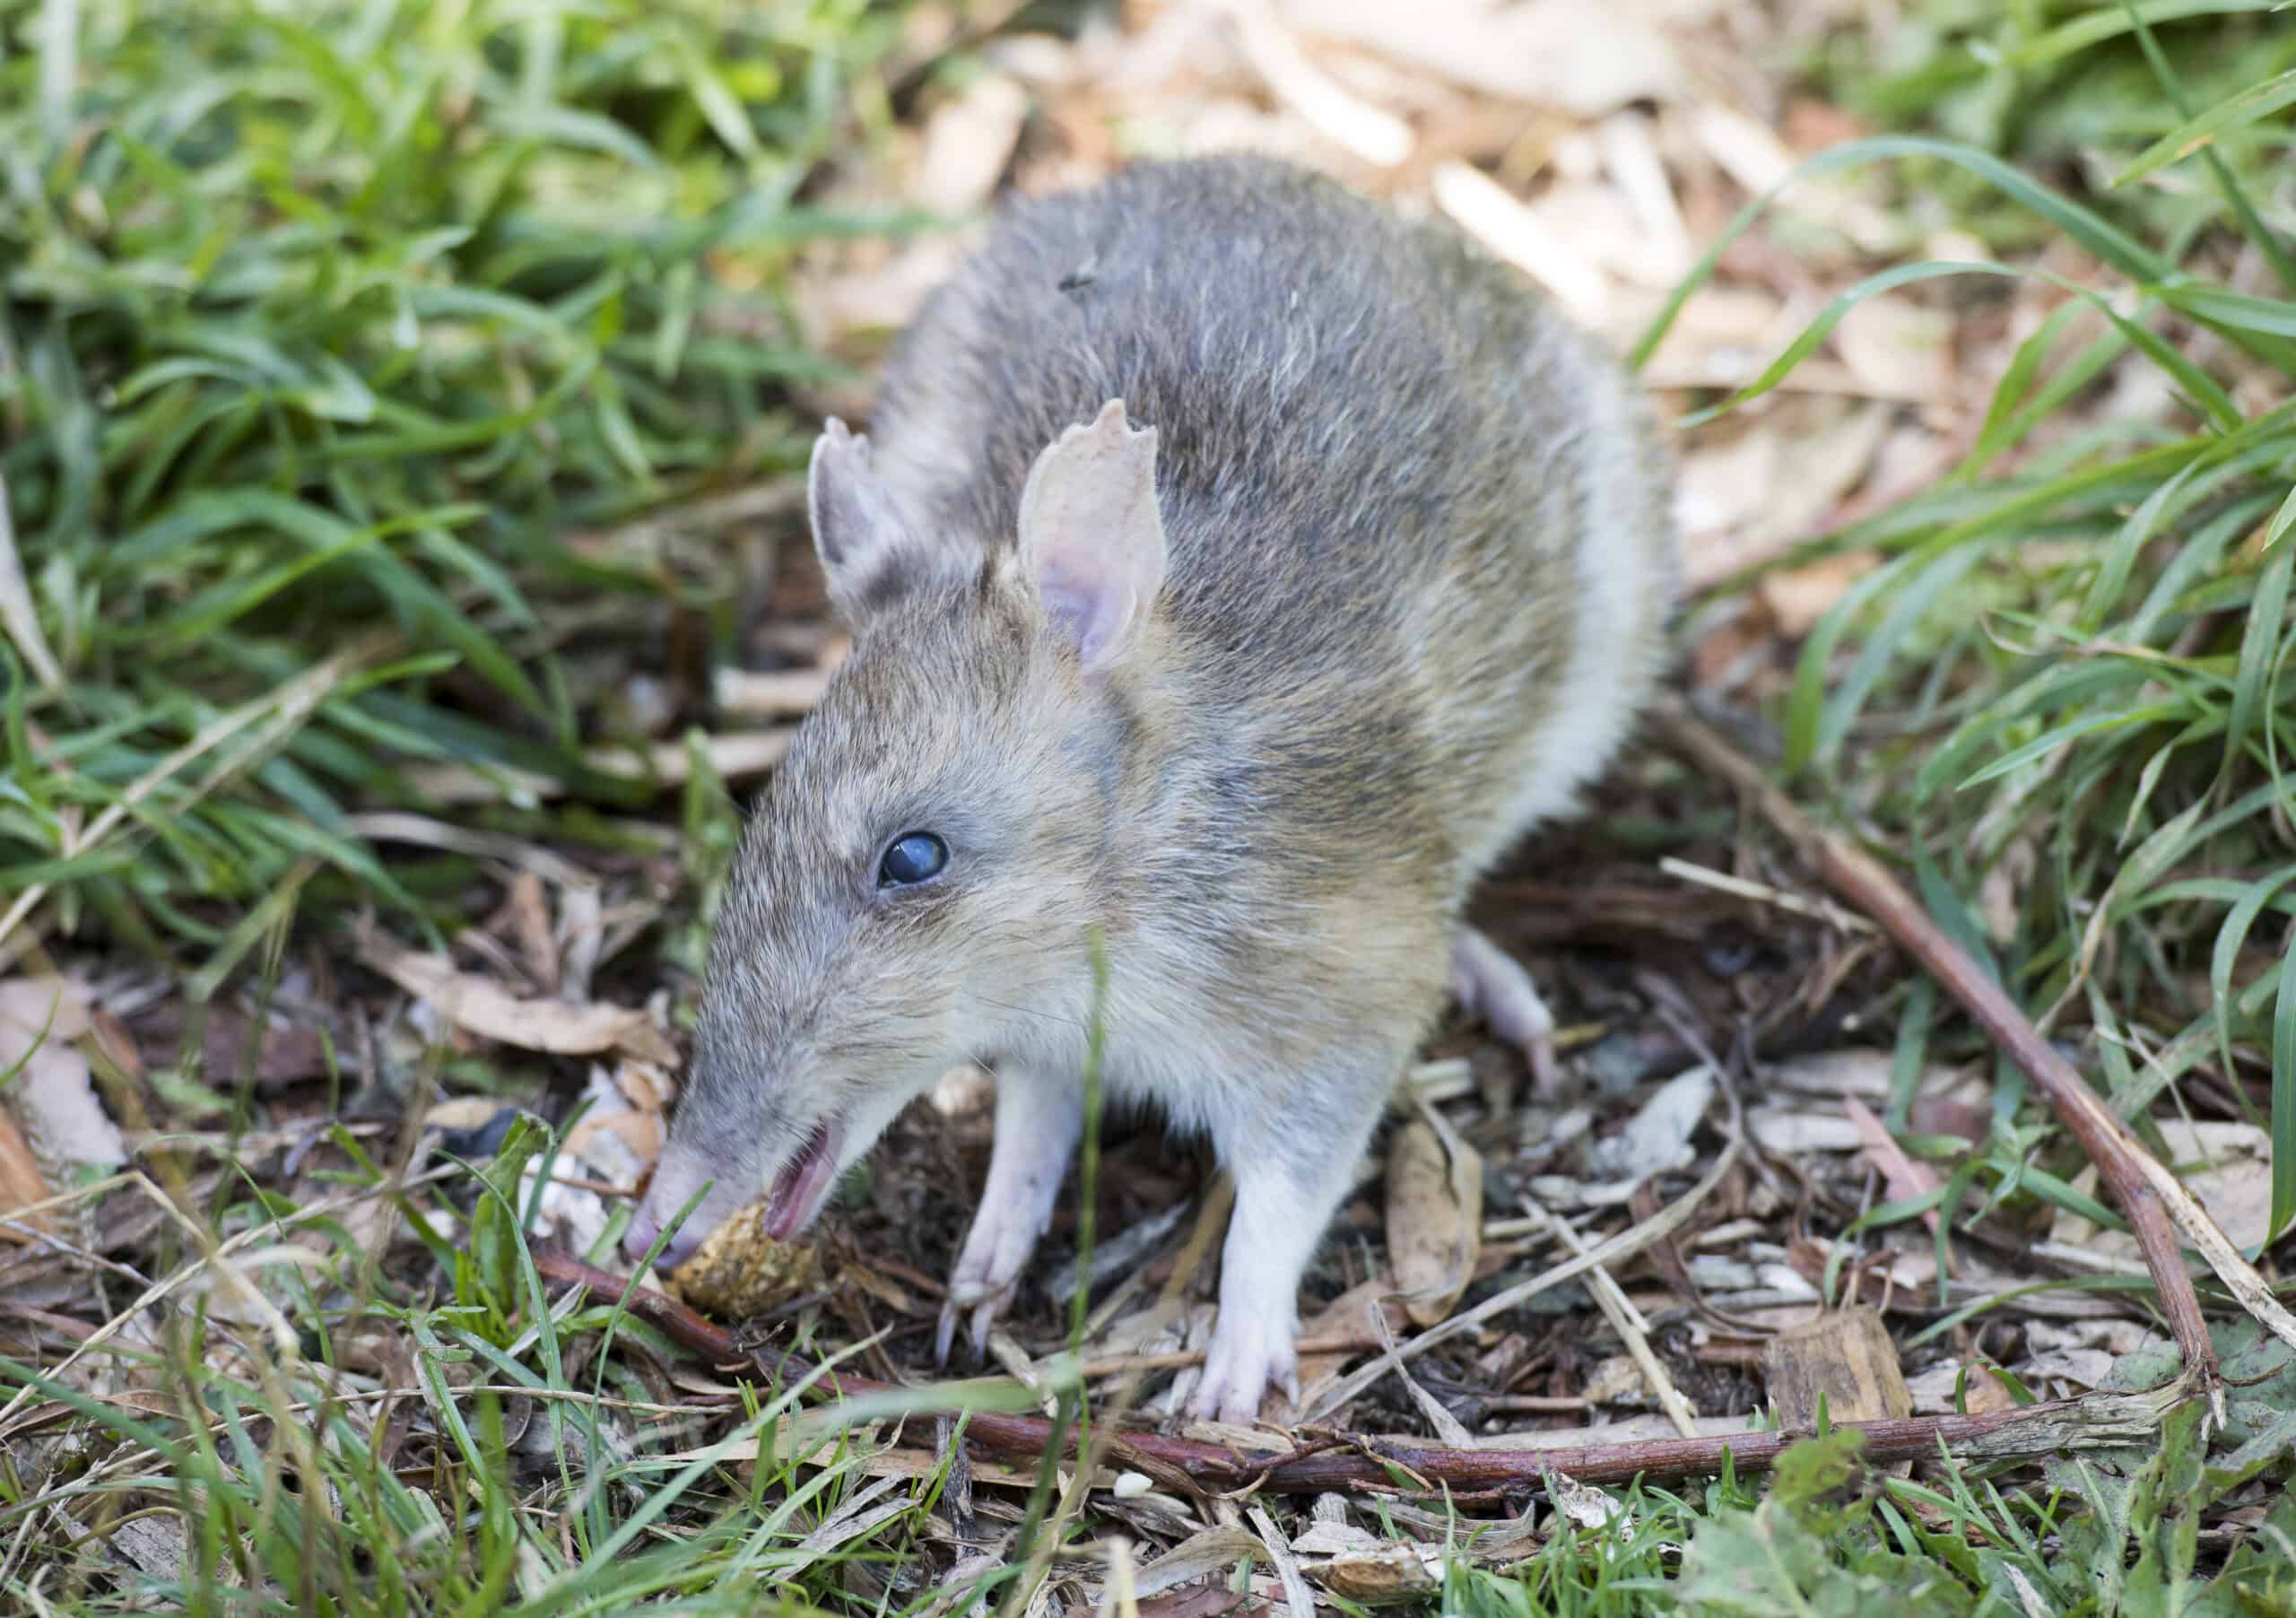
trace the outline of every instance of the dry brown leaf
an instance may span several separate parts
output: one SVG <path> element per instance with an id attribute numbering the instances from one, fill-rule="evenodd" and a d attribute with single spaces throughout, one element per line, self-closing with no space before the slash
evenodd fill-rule
<path id="1" fill-rule="evenodd" d="M 1906 1379 L 1911 1413 L 1921 1415 L 1950 1414 L 1963 1411 L 1971 1415 L 1996 1414 L 2013 1408 L 2017 1401 L 2009 1389 L 1983 1366 L 1948 1361 Z"/>
<path id="2" fill-rule="evenodd" d="M 555 993 L 560 985 L 561 961 L 552 926 L 547 895 L 542 879 L 529 869 L 515 873 L 507 896 L 513 931 L 527 970 L 544 994 Z"/>
<path id="3" fill-rule="evenodd" d="M 1550 1499 L 1560 1514 L 1581 1528 L 1601 1529 L 1617 1522 L 1624 1537 L 1631 1537 L 1633 1525 L 1625 1507 L 1600 1488 L 1582 1483 L 1559 1471 L 1548 1471 L 1542 1475 Z"/>
<path id="4" fill-rule="evenodd" d="M 1374 1551 L 1344 1553 L 1332 1557 L 1317 1570 L 1318 1581 L 1337 1596 L 1368 1605 L 1422 1599 L 1440 1590 L 1443 1583 L 1439 1572 L 1429 1568 L 1425 1557 L 1408 1547 L 1398 1544 Z"/>
<path id="5" fill-rule="evenodd" d="M 1858 1131 L 1870 1159 L 1882 1172 L 1892 1202 L 1920 1196 L 1944 1183 L 1935 1168 L 1913 1159 L 1895 1141 L 1878 1117 L 1854 1097 L 1845 1097 L 1843 1106 L 1849 1120 Z M 1925 1222 L 1934 1233 L 1938 1228 L 1939 1214 L 1934 1208 L 1925 1214 Z"/>
<path id="6" fill-rule="evenodd" d="M 1953 381 L 1950 340 L 1953 321 L 1944 310 L 1923 307 L 1903 293 L 1881 293 L 1864 299 L 1847 311 L 1831 335 L 1831 343 L 1867 393 L 1880 399 L 1925 401 L 1946 396 Z"/>
<path id="7" fill-rule="evenodd" d="M 917 205 L 930 212 L 952 215 L 970 213 L 988 202 L 1018 144 L 1028 112 L 1030 97 L 1015 78 L 992 73 L 978 79 L 954 99 L 936 108 L 923 130 L 924 154 L 910 194 Z"/>
<path id="8" fill-rule="evenodd" d="M 1641 1183 L 1654 1175 L 1683 1167 L 1695 1161 L 1691 1139 L 1713 1101 L 1718 1083 L 1713 1068 L 1701 1063 L 1669 1079 L 1648 1095 L 1622 1131 L 1596 1142 L 1587 1157 L 1591 1172 L 1615 1182 Z"/>
<path id="9" fill-rule="evenodd" d="M 1718 465 L 1700 465 L 1705 456 L 1687 457 L 1695 477 L 1690 497 L 1700 501 L 1686 510 L 1685 541 L 1691 587 L 1702 589 L 1732 572 L 1770 559 L 1820 531 L 1844 497 L 1867 477 L 1890 435 L 1895 407 L 1870 403 L 1849 410 L 1829 399 L 1788 400 L 1765 420 L 1767 443 L 1760 428 Z M 1813 605 L 1821 612 L 1832 602 L 1829 599 Z"/>
<path id="10" fill-rule="evenodd" d="M 1751 1137 L 1765 1150 L 1791 1156 L 1806 1153 L 1857 1151 L 1866 1141 L 1856 1125 L 1845 1118 L 1797 1107 L 1771 1107 L 1749 1111 L 1746 1121 Z"/>
<path id="11" fill-rule="evenodd" d="M 126 1141 L 96 1094 L 89 1059 L 74 1043 L 90 1032 L 89 989 L 72 979 L 52 977 L 14 979 L 0 984 L 0 1073 L 15 1072 L 4 1093 L 30 1148 L 40 1156 L 108 1168 L 117 1168 L 128 1161 Z"/>
<path id="12" fill-rule="evenodd" d="M 715 681 L 715 700 L 721 712 L 744 717 L 788 718 L 805 714 L 819 701 L 831 671 L 827 668 L 803 668 L 766 672 L 752 672 L 727 668 L 718 671 Z"/>
<path id="13" fill-rule="evenodd" d="M 525 1049 L 560 1055 L 588 1055 L 616 1049 L 669 1068 L 678 1066 L 677 1048 L 644 1012 L 604 1003 L 576 1005 L 517 996 L 490 979 L 458 970 L 445 958 L 400 946 L 368 925 L 361 927 L 357 942 L 361 960 L 411 994 L 432 1005 L 457 1026 L 479 1036 Z"/>
<path id="14" fill-rule="evenodd" d="M 1385 110 L 1352 96 L 1310 61 L 1290 33 L 1274 18 L 1266 0 L 1227 0 L 1227 7 L 1244 55 L 1278 100 L 1323 135 L 1364 161 L 1384 168 L 1402 163 L 1410 154 L 1413 144 L 1411 126 Z"/>
<path id="15" fill-rule="evenodd" d="M 2158 1124 L 2167 1150 L 2161 1163 L 2199 1203 L 2236 1248 L 2252 1248 L 2268 1235 L 2271 1207 L 2271 1149 L 2269 1134 L 2259 1127 L 2238 1121 L 2163 1118 Z M 2052 1240 L 2141 1267 L 2144 1256 L 2132 1235 L 2100 1231 L 2079 1215 L 2059 1210 L 2052 1230 Z M 2074 1182 L 2087 1195 L 2096 1196 L 2096 1171 L 2092 1165 Z"/>
<path id="16" fill-rule="evenodd" d="M 1413 1322 L 1422 1327 L 1441 1323 L 1470 1283 L 1481 1248 L 1483 1163 L 1480 1154 L 1462 1140 L 1447 1144 L 1429 1122 L 1414 1118 L 1398 1127 L 1389 1148 L 1387 1170 L 1386 1232 L 1396 1287 L 1404 1295 L 1404 1309 Z"/>
<path id="17" fill-rule="evenodd" d="M 1430 179 L 1436 203 L 1440 210 L 1496 256 L 1521 268 L 1544 285 L 1571 315 L 1587 324 L 1601 326 L 1607 319 L 1611 300 L 1609 283 L 1567 239 L 1538 213 L 1480 170 L 1459 161 L 1439 164 Z"/>
<path id="18" fill-rule="evenodd" d="M 1393 1277 L 1381 1274 L 1356 1285 L 1326 1306 L 1302 1326 L 1298 1335 L 1301 1341 L 1334 1340 L 1376 1341 L 1378 1334 L 1375 1313 L 1384 1309 L 1390 1330 L 1400 1330 L 1405 1321 L 1402 1307 L 1392 1296 L 1400 1289 Z M 1303 1393 L 1328 1377 L 1336 1376 L 1361 1350 L 1301 1355 L 1298 1374 Z"/>
<path id="19" fill-rule="evenodd" d="M 1878 552 L 1860 551 L 1834 554 L 1800 568 L 1768 573 L 1760 581 L 1756 589 L 1779 636 L 1797 641 L 1810 633 L 1858 579 L 1880 566 L 1883 559 Z"/>
<path id="20" fill-rule="evenodd" d="M 1278 12 L 1302 36 L 1349 40 L 1475 89 L 1517 100 L 1555 106 L 1582 117 L 1601 116 L 1638 100 L 1672 100 L 1683 89 L 1683 69 L 1652 7 L 1614 0 L 1430 0 L 1403 7 L 1386 0 L 1283 0 Z"/>
<path id="21" fill-rule="evenodd" d="M 51 1194 L 37 1158 L 8 1109 L 0 1105 L 0 1218 L 10 1217 L 19 1210 L 45 1202 Z M 22 1222 L 44 1231 L 56 1229 L 52 1214 L 45 1213 L 26 1217 Z M 20 1233 L 0 1228 L 0 1240 L 22 1240 Z"/>

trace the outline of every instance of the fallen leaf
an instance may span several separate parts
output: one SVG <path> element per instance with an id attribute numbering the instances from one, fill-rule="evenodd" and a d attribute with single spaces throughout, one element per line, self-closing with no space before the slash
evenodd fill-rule
<path id="1" fill-rule="evenodd" d="M 2252 1248 L 2268 1235 L 2272 1200 L 2271 1138 L 2263 1127 L 2238 1121 L 2163 1118 L 2158 1123 L 2168 1153 L 2164 1161 L 2237 1248 Z M 2060 1209 L 2053 1225 L 2052 1239 L 2120 1260 L 2132 1269 L 2143 1267 L 2144 1256 L 2133 1235 L 2100 1231 L 2077 1214 Z M 2095 1196 L 2098 1174 L 2092 1165 L 2075 1179 L 2076 1188 Z"/>
<path id="2" fill-rule="evenodd" d="M 542 878 L 531 870 L 520 870 L 514 874 L 507 897 L 513 933 L 528 972 L 544 994 L 554 994 L 560 987 L 561 960 L 552 922 L 547 894 Z"/>
<path id="3" fill-rule="evenodd" d="M 816 667 L 756 672 L 721 667 L 715 675 L 714 697 L 720 712 L 747 718 L 790 718 L 809 712 L 819 701 L 831 672 L 829 668 Z"/>
<path id="4" fill-rule="evenodd" d="M 1903 293 L 1883 293 L 1865 298 L 1847 311 L 1831 335 L 1833 345 L 1866 392 L 1881 400 L 1926 401 L 1944 396 L 1953 382 L 1950 341 L 1952 319 L 1944 310 L 1925 307 Z"/>
<path id="5" fill-rule="evenodd" d="M 1371 1530 L 1352 1522 L 1315 1520 L 1290 1544 L 1294 1553 L 1305 1558 L 1326 1557 L 1348 1553 L 1380 1552 L 1388 1549 L 1391 1542 Z"/>
<path id="6" fill-rule="evenodd" d="M 8 1109 L 0 1106 L 0 1217 L 13 1217 L 21 1210 L 44 1202 L 51 1194 L 36 1156 Z M 44 1213 L 21 1220 L 43 1231 L 56 1229 L 53 1214 Z M 19 1233 L 0 1228 L 0 1238 L 20 1241 L 23 1240 Z"/>
<path id="7" fill-rule="evenodd" d="M 1951 1361 L 1906 1379 L 1912 1414 L 1922 1415 L 1949 1414 L 1956 1411 L 1955 1389 L 1958 1384 L 1962 1389 L 1962 1405 L 1970 1415 L 1994 1414 L 2013 1408 L 2016 1400 L 2005 1385 L 1981 1365 L 1970 1365 L 1965 1384 L 1961 1380 L 1962 1364 Z"/>
<path id="8" fill-rule="evenodd" d="M 2044 1382 L 2062 1382 L 2084 1391 L 2101 1387 L 2116 1364 L 2117 1356 L 2100 1348 L 2064 1347 L 2032 1354 L 2013 1367 L 2015 1374 L 2031 1387 Z"/>
<path id="9" fill-rule="evenodd" d="M 1376 1315 L 1384 1308 L 1389 1330 L 1400 1331 L 1405 1324 L 1403 1308 L 1393 1296 L 1402 1289 L 1392 1276 L 1381 1274 L 1356 1285 L 1328 1304 L 1301 1326 L 1298 1336 L 1301 1341 L 1331 1340 L 1377 1341 L 1379 1335 Z M 1312 1390 L 1322 1381 L 1337 1375 L 1364 1350 L 1301 1355 L 1298 1374 L 1305 1407 L 1313 1404 Z"/>
<path id="10" fill-rule="evenodd" d="M 935 109 L 923 130 L 924 154 L 910 196 L 917 205 L 930 212 L 950 215 L 968 213 L 987 203 L 1020 139 L 1029 106 L 1028 94 L 1015 79 L 1002 74 L 988 74 L 974 81 L 961 94 Z"/>
<path id="11" fill-rule="evenodd" d="M 1852 1126 L 1859 1134 L 1870 1159 L 1882 1172 L 1892 1200 L 1902 1200 L 1921 1195 L 1944 1183 L 1935 1168 L 1910 1158 L 1890 1134 L 1879 1118 L 1853 1096 L 1844 1100 L 1844 1109 Z M 1939 1214 L 1934 1208 L 1925 1214 L 1925 1222 L 1934 1233 L 1938 1228 Z"/>
<path id="12" fill-rule="evenodd" d="M 267 1089 L 328 1074 L 327 1041 L 319 1028 L 271 1023 L 258 1027 L 251 1018 L 229 1006 L 210 1003 L 200 1021 L 198 1049 L 195 1054 L 186 1048 L 193 1019 L 182 1005 L 165 1005 L 136 1021 L 135 1045 L 138 1059 L 160 1066 L 184 1066 L 195 1057 L 208 1082 L 225 1088 L 250 1078 L 257 1089 Z"/>
<path id="13" fill-rule="evenodd" d="M 1441 1590 L 1443 1581 L 1439 1570 L 1429 1566 L 1427 1555 L 1399 1544 L 1376 1551 L 1352 1552 L 1335 1555 L 1318 1570 L 1318 1581 L 1337 1596 L 1368 1605 L 1422 1599 Z"/>
<path id="14" fill-rule="evenodd" d="M 1462 85 L 1517 100 L 1553 106 L 1583 117 L 1601 116 L 1637 100 L 1674 99 L 1683 85 L 1681 60 L 1655 18 L 1644 9 L 1587 0 L 1426 0 L 1416 5 L 1396 6 L 1385 0 L 1283 0 L 1280 13 L 1301 35 L 1356 42 L 1389 57 L 1439 74 Z"/>
<path id="15" fill-rule="evenodd" d="M 1812 1152 L 1854 1152 L 1865 1143 L 1857 1125 L 1845 1118 L 1800 1109 L 1766 1108 L 1747 1115 L 1747 1128 L 1756 1143 L 1766 1150 L 1790 1155 Z"/>
<path id="16" fill-rule="evenodd" d="M 669 1068 L 678 1065 L 677 1049 L 645 1013 L 605 1003 L 578 1005 L 519 997 L 488 978 L 459 971 L 443 957 L 404 948 L 364 924 L 356 941 L 360 956 L 366 963 L 470 1033 L 521 1048 L 559 1055 L 595 1054 L 616 1048 Z"/>
<path id="17" fill-rule="evenodd" d="M 1326 137 L 1368 163 L 1390 168 L 1411 155 L 1413 136 L 1409 126 L 1386 110 L 1357 98 L 1324 74 L 1273 17 L 1265 0 L 1231 0 L 1228 8 L 1243 52 L 1276 99 Z"/>
<path id="18" fill-rule="evenodd" d="M 1656 1090 L 1621 1134 L 1596 1143 L 1589 1152 L 1589 1165 L 1594 1173 L 1615 1181 L 1639 1182 L 1655 1174 L 1682 1167 L 1694 1160 L 1690 1139 L 1714 1098 L 1716 1080 L 1712 1068 L 1701 1064 L 1677 1075 Z"/>
<path id="19" fill-rule="evenodd" d="M 1407 1316 L 1422 1328 L 1444 1321 L 1471 1280 L 1481 1243 L 1483 1165 L 1480 1154 L 1461 1140 L 1447 1144 L 1428 1122 L 1415 1118 L 1396 1129 L 1389 1150 L 1387 1169 L 1386 1231 L 1390 1259 Z"/>
<path id="20" fill-rule="evenodd" d="M 1455 161 L 1437 166 L 1431 181 L 1437 206 L 1493 254 L 1522 269 L 1544 285 L 1573 317 L 1593 326 L 1605 324 L 1611 300 L 1609 283 L 1549 222 L 1482 171 Z"/>
<path id="21" fill-rule="evenodd" d="M 1833 554 L 1800 568 L 1776 570 L 1762 576 L 1756 589 L 1780 637 L 1797 641 L 1810 633 L 1857 581 L 1880 566 L 1883 559 L 1878 552 L 1860 551 Z"/>
<path id="22" fill-rule="evenodd" d="M 16 1072 L 4 1092 L 32 1151 L 38 1155 L 109 1169 L 122 1166 L 129 1160 L 125 1140 L 96 1095 L 89 1059 L 72 1043 L 91 1031 L 87 987 L 61 977 L 18 978 L 0 984 L 0 1073 Z"/>
<path id="23" fill-rule="evenodd" d="M 1623 1506 L 1600 1488 L 1584 1484 L 1561 1472 L 1548 1471 L 1543 1474 L 1543 1482 L 1552 1502 L 1564 1518 L 1581 1527 L 1600 1529 L 1617 1522 L 1624 1537 L 1631 1537 L 1632 1519 Z"/>

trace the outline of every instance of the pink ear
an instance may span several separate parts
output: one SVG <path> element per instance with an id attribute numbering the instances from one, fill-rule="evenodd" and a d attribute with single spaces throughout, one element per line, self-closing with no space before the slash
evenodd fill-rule
<path id="1" fill-rule="evenodd" d="M 832 600 L 850 622 L 864 614 L 871 605 L 916 582 L 935 559 L 909 526 L 898 505 L 873 469 L 870 441 L 865 435 L 853 435 L 841 420 L 831 417 L 814 444 L 809 465 L 807 496 L 809 521 Z"/>
<path id="2" fill-rule="evenodd" d="M 1037 457 L 1021 496 L 1018 526 L 1020 557 L 1048 615 L 1075 646 L 1087 671 L 1107 667 L 1127 653 L 1161 588 L 1167 547 L 1154 489 L 1155 429 L 1131 429 L 1121 399 L 1110 399 L 1090 425 L 1071 426 Z"/>

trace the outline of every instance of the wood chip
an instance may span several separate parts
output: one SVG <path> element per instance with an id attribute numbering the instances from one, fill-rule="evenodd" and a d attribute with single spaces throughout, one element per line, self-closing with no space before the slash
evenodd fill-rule
<path id="1" fill-rule="evenodd" d="M 1912 1402 L 1895 1348 L 1879 1312 L 1865 1306 L 1824 1313 L 1808 1323 L 1779 1333 L 1764 1349 L 1766 1387 L 1782 1421 L 1789 1428 L 1807 1428 L 1814 1423 L 1822 1398 L 1829 1422 L 1901 1418 L 1912 1414 Z"/>

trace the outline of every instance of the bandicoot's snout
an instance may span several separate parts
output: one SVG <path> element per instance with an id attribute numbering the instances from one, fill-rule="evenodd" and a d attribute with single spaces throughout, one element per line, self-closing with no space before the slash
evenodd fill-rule
<path id="1" fill-rule="evenodd" d="M 643 1258 L 665 1229 L 697 1195 L 700 1200 L 657 1258 L 657 1268 L 668 1272 L 685 1261 L 709 1235 L 763 1189 L 767 1194 L 761 1217 L 764 1233 L 775 1241 L 791 1240 L 813 1225 L 833 1188 L 847 1134 L 834 1118 L 817 1125 L 766 1184 L 760 1186 L 748 1175 L 709 1161 L 706 1153 L 674 1140 L 665 1146 L 657 1162 L 652 1182 L 622 1241 L 623 1253 L 632 1263 Z"/>
<path id="2" fill-rule="evenodd" d="M 708 1192 L 655 1260 L 657 1269 L 674 1269 L 691 1255 L 707 1235 L 735 1211 L 744 1199 L 739 1187 L 704 1161 L 700 1154 L 674 1141 L 661 1153 L 649 1188 L 622 1240 L 623 1254 L 633 1262 L 642 1259 L 665 1229 L 707 1183 Z"/>

